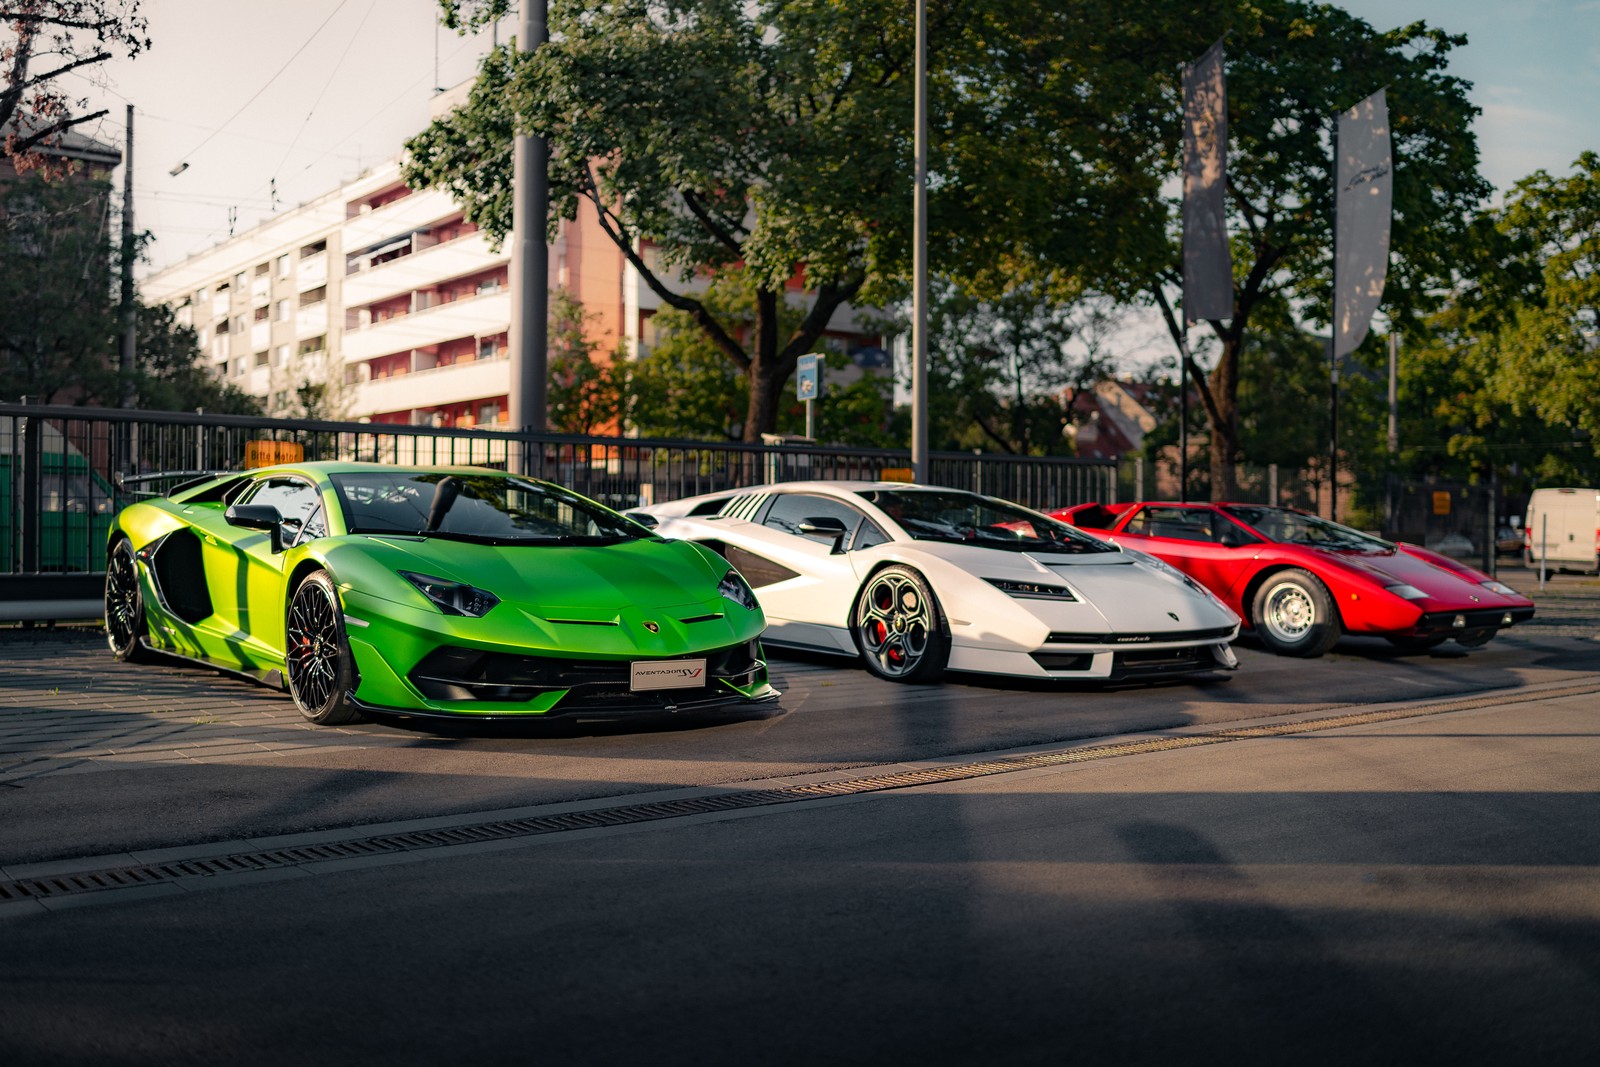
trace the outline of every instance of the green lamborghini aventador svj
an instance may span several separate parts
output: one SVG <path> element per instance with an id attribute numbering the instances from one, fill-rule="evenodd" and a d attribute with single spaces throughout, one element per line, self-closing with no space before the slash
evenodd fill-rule
<path id="1" fill-rule="evenodd" d="M 647 529 L 558 485 L 493 470 L 328 462 L 299 464 L 207 477 L 123 509 L 109 533 L 105 605 L 108 641 L 119 660 L 140 661 L 157 649 L 286 686 L 306 719 L 326 725 L 354 721 L 368 711 L 478 719 L 618 715 L 714 708 L 774 700 L 759 639 L 766 621 L 748 585 L 723 559 L 701 545 L 661 539 Z"/>

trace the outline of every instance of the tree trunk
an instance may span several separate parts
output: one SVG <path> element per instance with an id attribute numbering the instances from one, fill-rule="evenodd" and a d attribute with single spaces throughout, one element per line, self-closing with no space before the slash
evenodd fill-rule
<path id="1" fill-rule="evenodd" d="M 1214 502 L 1237 500 L 1238 496 L 1236 461 L 1240 448 L 1238 417 L 1237 385 L 1241 341 L 1236 335 L 1224 341 L 1222 354 L 1208 381 L 1211 403 L 1206 409 L 1210 432 L 1210 499 Z"/>

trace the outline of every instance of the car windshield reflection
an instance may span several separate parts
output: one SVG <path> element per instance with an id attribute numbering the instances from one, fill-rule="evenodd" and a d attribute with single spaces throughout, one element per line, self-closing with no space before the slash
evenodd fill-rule
<path id="1" fill-rule="evenodd" d="M 543 482 L 487 472 L 455 473 L 395 471 L 335 474 L 331 477 L 345 512 L 347 528 L 353 533 L 402 533 L 490 544 L 609 544 L 652 536 L 646 530 L 558 486 Z"/>
<path id="2" fill-rule="evenodd" d="M 1329 549 L 1381 553 L 1391 553 L 1396 549 L 1393 544 L 1376 537 L 1319 517 L 1288 509 L 1264 506 L 1235 506 L 1223 507 L 1223 511 L 1254 529 L 1271 541 Z"/>
<path id="3" fill-rule="evenodd" d="M 1012 551 L 1058 553 L 1102 553 L 1119 551 L 1116 547 L 1045 516 L 1005 502 L 955 490 L 893 490 L 863 490 L 858 494 L 884 511 L 913 539 L 954 543 Z"/>

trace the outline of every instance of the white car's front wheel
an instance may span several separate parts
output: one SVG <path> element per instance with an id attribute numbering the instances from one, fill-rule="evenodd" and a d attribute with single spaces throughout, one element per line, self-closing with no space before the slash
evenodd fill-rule
<path id="1" fill-rule="evenodd" d="M 884 679 L 910 683 L 935 682 L 949 661 L 950 636 L 940 605 L 924 577 L 910 568 L 894 565 L 875 572 L 861 588 L 851 618 L 851 631 L 869 671 Z"/>

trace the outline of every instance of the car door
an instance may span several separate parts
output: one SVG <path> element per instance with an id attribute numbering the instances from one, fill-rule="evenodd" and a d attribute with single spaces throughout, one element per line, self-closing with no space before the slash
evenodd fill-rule
<path id="1" fill-rule="evenodd" d="M 768 637 L 777 642 L 833 649 L 850 648 L 846 627 L 857 581 L 846 547 L 867 521 L 864 512 L 825 494 L 775 493 L 755 514 L 753 520 L 728 529 L 727 556 L 753 586 L 769 622 Z M 841 551 L 834 551 L 841 535 L 823 531 L 808 533 L 801 529 L 813 519 L 836 519 L 844 529 Z"/>
<path id="2" fill-rule="evenodd" d="M 1253 546 L 1259 543 L 1256 537 L 1211 507 L 1200 505 L 1144 505 L 1112 538 L 1125 539 L 1128 545 L 1156 556 L 1183 571 L 1220 595 L 1225 595 L 1237 582 L 1253 553 Z"/>
<path id="3" fill-rule="evenodd" d="M 224 627 L 230 654 L 248 669 L 277 663 L 284 653 L 284 614 L 283 563 L 288 548 L 327 533 L 320 491 L 308 480 L 295 476 L 273 476 L 259 479 L 232 503 L 276 506 L 283 520 L 279 532 L 283 551 L 272 552 L 272 539 L 268 532 L 229 526 L 227 538 L 203 539 L 202 558 L 215 609 L 214 621 Z"/>

